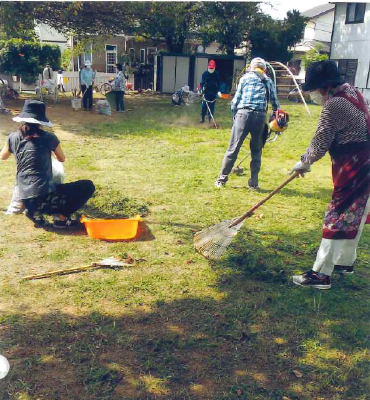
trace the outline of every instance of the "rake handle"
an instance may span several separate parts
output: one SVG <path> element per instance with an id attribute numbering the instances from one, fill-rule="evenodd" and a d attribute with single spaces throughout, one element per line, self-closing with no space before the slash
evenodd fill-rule
<path id="1" fill-rule="evenodd" d="M 298 176 L 300 175 L 300 174 L 297 170 L 295 173 L 291 175 L 288 179 L 275 189 L 267 196 L 258 203 L 247 212 L 231 224 L 229 227 L 230 228 L 238 224 L 244 220 L 252 215 L 256 209 L 257 209 L 266 202 L 273 196 L 277 193 L 290 182 Z"/>

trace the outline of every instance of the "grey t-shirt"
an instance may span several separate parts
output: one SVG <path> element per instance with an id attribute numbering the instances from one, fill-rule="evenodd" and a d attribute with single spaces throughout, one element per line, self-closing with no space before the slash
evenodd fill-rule
<path id="1" fill-rule="evenodd" d="M 14 154 L 17 162 L 17 180 L 21 199 L 28 199 L 44 195 L 55 190 L 55 185 L 52 178 L 52 171 L 51 152 L 56 149 L 60 142 L 58 138 L 52 133 L 41 131 L 38 137 L 24 138 L 19 130 L 10 134 L 7 138 L 10 152 Z"/>

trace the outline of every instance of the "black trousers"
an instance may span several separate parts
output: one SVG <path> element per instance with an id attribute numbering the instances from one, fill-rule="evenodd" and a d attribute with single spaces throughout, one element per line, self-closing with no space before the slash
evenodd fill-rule
<path id="1" fill-rule="evenodd" d="M 87 88 L 86 85 L 81 85 L 81 88 L 83 96 L 83 105 L 84 109 L 92 109 L 93 99 L 93 94 L 92 89 L 93 91 L 92 85 Z"/>
<path id="2" fill-rule="evenodd" d="M 122 91 L 115 91 L 116 110 L 117 111 L 123 111 L 125 110 L 124 103 L 124 92 Z"/>
<path id="3" fill-rule="evenodd" d="M 68 217 L 82 207 L 94 193 L 95 187 L 92 181 L 88 180 L 78 180 L 80 181 L 57 185 L 56 191 L 34 198 L 22 200 L 26 209 L 27 215 L 32 216 L 36 213 L 51 215 L 58 214 Z"/>

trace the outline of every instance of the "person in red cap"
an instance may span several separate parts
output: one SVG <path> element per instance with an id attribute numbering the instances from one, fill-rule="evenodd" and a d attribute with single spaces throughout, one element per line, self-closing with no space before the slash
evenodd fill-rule
<path id="1" fill-rule="evenodd" d="M 221 93 L 219 91 L 220 77 L 219 72 L 215 70 L 216 64 L 214 60 L 209 60 L 207 71 L 202 74 L 199 90 L 203 93 L 203 98 L 201 110 L 201 118 L 200 123 L 204 123 L 207 112 L 208 110 L 208 118 L 210 122 L 213 115 L 214 118 L 214 113 L 215 107 L 216 97 L 221 97 Z M 211 117 L 210 112 L 212 115 Z"/>

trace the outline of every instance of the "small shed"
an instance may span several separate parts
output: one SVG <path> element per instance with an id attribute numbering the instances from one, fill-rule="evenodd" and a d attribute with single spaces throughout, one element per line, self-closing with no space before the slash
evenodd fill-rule
<path id="1" fill-rule="evenodd" d="M 164 93 L 173 93 L 184 85 L 188 85 L 191 90 L 197 90 L 203 72 L 207 70 L 208 63 L 212 58 L 216 63 L 216 69 L 219 73 L 221 78 L 221 85 L 220 89 L 222 93 L 228 93 L 232 90 L 233 83 L 243 69 L 246 65 L 246 59 L 241 56 L 235 56 L 201 53 L 193 54 L 167 53 L 161 52 L 155 56 L 154 75 L 154 90 Z"/>

